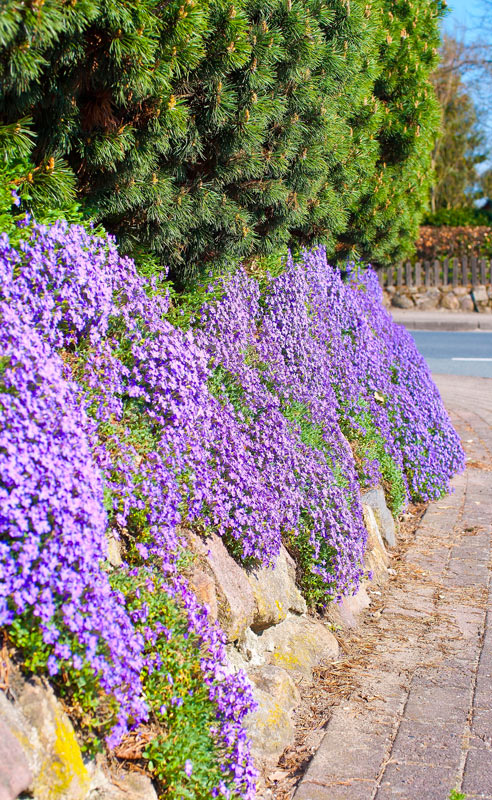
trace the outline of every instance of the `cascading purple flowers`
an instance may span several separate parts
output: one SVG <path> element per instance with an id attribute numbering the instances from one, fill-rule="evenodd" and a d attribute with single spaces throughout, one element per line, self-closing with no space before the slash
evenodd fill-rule
<path id="1" fill-rule="evenodd" d="M 208 457 L 196 434 L 196 427 L 217 403 L 207 394 L 207 356 L 194 344 L 193 336 L 174 329 L 164 318 L 168 302 L 137 276 L 133 262 L 119 257 L 113 241 L 92 236 L 83 228 L 60 223 L 48 228 L 34 224 L 29 236 L 16 251 L 3 236 L 0 243 L 2 342 L 0 409 L 3 430 L 0 448 L 2 511 L 0 519 L 0 625 L 29 610 L 38 621 L 45 642 L 54 648 L 47 664 L 52 674 L 61 666 L 80 669 L 84 662 L 92 667 L 106 693 L 116 701 L 119 712 L 108 742 L 116 745 L 129 728 L 147 719 L 148 711 L 142 689 L 141 672 L 150 665 L 144 657 L 145 639 L 135 631 L 122 594 L 112 589 L 104 565 L 108 527 L 117 535 L 139 515 L 139 529 L 132 532 L 144 562 L 151 555 L 168 579 L 168 591 L 182 605 L 192 631 L 208 656 L 203 662 L 204 676 L 219 718 L 215 735 L 224 759 L 224 786 L 232 780 L 239 795 L 251 797 L 255 777 L 242 720 L 254 701 L 243 676 L 227 674 L 222 638 L 204 613 L 198 613 L 195 599 L 177 571 L 177 560 L 184 544 L 176 528 L 182 518 L 181 507 L 189 494 L 188 510 L 201 505 L 188 491 L 194 462 L 203 470 Z"/>
<path id="2" fill-rule="evenodd" d="M 221 635 L 197 604 L 179 570 L 179 557 L 186 545 L 181 526 L 214 527 L 244 557 L 273 565 L 284 536 L 291 541 L 307 533 L 312 551 L 312 571 L 325 585 L 328 598 L 355 590 L 362 576 L 366 532 L 363 524 L 358 473 L 352 450 L 341 430 L 357 433 L 368 414 L 393 463 L 404 474 L 409 495 L 423 500 L 437 497 L 463 463 L 463 453 L 426 367 L 407 332 L 393 324 L 383 307 L 376 278 L 369 270 L 343 281 L 321 248 L 305 254 L 298 266 L 289 259 L 281 275 L 267 281 L 264 290 L 241 269 L 213 286 L 190 331 L 179 330 L 168 322 L 169 298 L 156 285 L 139 277 L 132 261 L 120 257 L 113 239 L 94 236 L 81 227 L 58 223 L 49 227 L 32 224 L 17 249 L 0 236 L 0 315 L 2 319 L 0 373 L 0 625 L 9 624 L 16 615 L 31 612 L 52 652 L 48 666 L 54 674 L 62 664 L 77 670 L 87 662 L 120 710 L 109 741 L 113 744 L 148 715 L 141 676 L 150 665 L 142 634 L 137 634 L 122 593 L 113 589 L 105 566 L 107 533 L 125 538 L 150 575 L 158 568 L 170 595 L 177 599 L 200 646 L 204 679 L 217 709 L 216 739 L 226 762 L 224 775 L 246 799 L 253 795 L 254 775 L 242 721 L 253 701 L 243 676 L 228 673 Z M 381 479 L 381 466 L 367 455 L 364 472 L 375 482 Z M 195 774 L 186 761 L 187 778 Z"/>

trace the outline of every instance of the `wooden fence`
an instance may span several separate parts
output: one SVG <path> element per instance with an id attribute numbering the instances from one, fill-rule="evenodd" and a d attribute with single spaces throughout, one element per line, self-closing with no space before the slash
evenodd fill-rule
<path id="1" fill-rule="evenodd" d="M 409 261 L 390 268 L 378 270 L 379 281 L 381 286 L 394 286 L 439 287 L 448 285 L 455 286 L 472 286 L 492 284 L 491 260 L 465 256 L 460 258 L 448 258 L 441 260 L 417 262 L 413 264 Z"/>

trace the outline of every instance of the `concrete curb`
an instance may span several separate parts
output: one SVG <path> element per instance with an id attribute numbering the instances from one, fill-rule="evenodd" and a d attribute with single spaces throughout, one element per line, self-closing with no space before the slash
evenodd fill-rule
<path id="1" fill-rule="evenodd" d="M 428 312 L 422 311 L 392 309 L 390 311 L 394 321 L 410 330 L 449 331 L 485 331 L 492 332 L 492 314 L 486 314 L 461 312 L 432 311 Z"/>

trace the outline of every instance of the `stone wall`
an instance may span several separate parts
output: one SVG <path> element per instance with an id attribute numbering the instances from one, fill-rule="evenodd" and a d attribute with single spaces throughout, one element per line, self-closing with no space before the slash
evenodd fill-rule
<path id="1" fill-rule="evenodd" d="M 402 286 L 396 287 L 388 286 L 383 289 L 383 301 L 386 308 L 392 306 L 398 308 L 428 311 L 429 310 L 444 309 L 448 311 L 459 311 L 486 313 L 492 313 L 492 285 L 466 286 L 456 286 L 449 285 L 438 287 L 412 287 Z"/>

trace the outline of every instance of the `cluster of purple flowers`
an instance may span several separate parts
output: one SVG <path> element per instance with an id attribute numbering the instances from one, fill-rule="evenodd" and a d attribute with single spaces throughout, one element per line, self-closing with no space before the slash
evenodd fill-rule
<path id="1" fill-rule="evenodd" d="M 210 302 L 204 304 L 195 320 L 195 339 L 209 355 L 211 368 L 223 379 L 221 419 L 215 425 L 219 431 L 229 426 L 229 441 L 242 443 L 232 462 L 225 448 L 216 453 L 217 474 L 223 479 L 217 482 L 213 524 L 242 540 L 244 554 L 260 555 L 255 534 L 262 530 L 262 560 L 274 561 L 282 535 L 289 530 L 299 531 L 307 520 L 314 552 L 312 571 L 322 577 L 332 595 L 340 595 L 358 587 L 366 538 L 360 503 L 360 479 L 351 448 L 342 432 L 355 439 L 368 417 L 401 475 L 409 500 L 433 500 L 446 490 L 450 477 L 464 466 L 463 451 L 426 365 L 405 329 L 394 324 L 384 307 L 376 275 L 372 270 L 354 271 L 344 282 L 339 271 L 329 266 L 323 247 L 303 254 L 300 264 L 294 264 L 290 256 L 281 275 L 268 281 L 262 293 L 257 282 L 240 269 L 234 275 L 209 287 Z M 382 479 L 381 464 L 368 454 L 362 470 L 374 485 Z M 317 433 L 315 444 L 304 436 L 305 422 Z M 255 524 L 251 535 L 245 528 L 249 521 Z M 257 528 L 256 509 L 264 527 Z M 251 462 L 242 470 L 246 452 Z M 234 386 L 241 388 L 234 398 Z"/>
<path id="2" fill-rule="evenodd" d="M 177 531 L 186 497 L 189 514 L 198 514 L 200 499 L 191 495 L 194 463 L 203 471 L 207 457 L 195 431 L 210 414 L 207 387 L 207 355 L 195 345 L 192 334 L 175 330 L 165 318 L 169 301 L 138 277 L 133 262 L 120 258 L 113 240 L 94 237 L 83 228 L 59 223 L 49 227 L 33 224 L 16 250 L 4 235 L 0 240 L 0 303 L 2 359 L 0 363 L 0 625 L 8 624 L 18 615 L 28 612 L 38 621 L 45 643 L 54 647 L 47 666 L 51 673 L 90 664 L 104 691 L 118 702 L 119 713 L 107 742 L 115 746 L 130 727 L 147 719 L 149 713 L 142 687 L 142 673 L 152 665 L 144 656 L 146 641 L 153 633 L 137 634 L 122 593 L 113 589 L 103 563 L 107 555 L 107 533 L 133 535 L 143 561 L 168 577 L 168 590 L 182 606 L 191 630 L 201 644 L 203 675 L 217 710 L 218 726 L 215 734 L 225 769 L 223 789 L 232 783 L 243 797 L 252 796 L 255 777 L 242 720 L 253 704 L 251 692 L 242 675 L 229 676 L 221 634 L 198 609 L 193 595 L 178 573 L 177 561 L 184 544 Z"/>
<path id="3" fill-rule="evenodd" d="M 119 715 L 108 741 L 112 744 L 149 715 L 140 677 L 149 666 L 144 633 L 137 633 L 122 592 L 114 590 L 105 567 L 107 530 L 131 543 L 149 573 L 158 568 L 169 593 L 178 600 L 201 647 L 203 675 L 217 709 L 216 737 L 227 767 L 217 792 L 227 794 L 227 778 L 243 797 L 253 796 L 254 776 L 242 720 L 253 702 L 243 676 L 228 673 L 221 635 L 199 607 L 179 571 L 179 556 L 186 545 L 179 526 L 200 525 L 235 540 L 243 557 L 274 565 L 283 538 L 307 532 L 313 552 L 312 571 L 326 584 L 327 598 L 355 590 L 362 575 L 365 540 L 357 467 L 344 431 L 360 429 L 362 415 L 369 414 L 391 457 L 406 477 L 409 495 L 423 499 L 438 497 L 463 461 L 462 451 L 425 365 L 405 331 L 394 325 L 382 306 L 376 277 L 367 271 L 344 282 L 320 249 L 306 254 L 298 266 L 289 260 L 280 276 L 267 282 L 265 290 L 242 270 L 210 287 L 210 301 L 201 308 L 192 330 L 184 332 L 168 322 L 169 299 L 155 284 L 139 277 L 132 261 L 119 256 L 113 239 L 94 236 L 81 227 L 60 223 L 50 226 L 27 225 L 25 238 L 15 250 L 6 236 L 0 237 L 0 468 L 0 626 L 29 611 L 37 620 L 45 642 L 53 648 L 48 667 L 54 674 L 62 663 L 76 669 L 87 662 L 98 676 L 103 689 L 118 702 Z M 381 478 L 380 465 L 373 460 L 364 467 L 374 482 Z M 156 634 L 145 628 L 148 642 Z"/>

